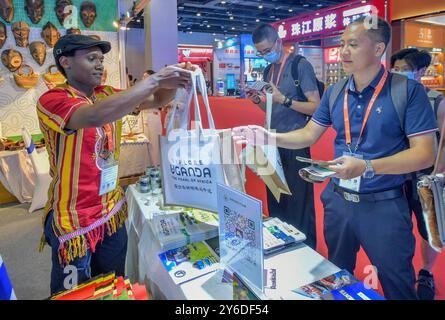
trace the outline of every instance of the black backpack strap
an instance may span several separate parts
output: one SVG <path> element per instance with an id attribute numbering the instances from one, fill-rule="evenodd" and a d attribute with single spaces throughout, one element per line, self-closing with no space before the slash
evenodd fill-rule
<path id="1" fill-rule="evenodd" d="M 270 65 L 267 65 L 263 72 L 263 80 L 264 82 L 268 82 L 272 80 L 273 79 L 269 79 L 269 75 L 272 65 L 273 64 L 268 64 Z"/>
<path id="2" fill-rule="evenodd" d="M 408 102 L 408 78 L 402 75 L 397 74 L 393 73 L 391 80 L 391 96 L 396 112 L 398 116 L 401 127 L 404 132 L 405 129 L 405 118 L 406 110 Z"/>
<path id="3" fill-rule="evenodd" d="M 332 118 L 332 113 L 333 107 L 337 100 L 339 95 L 345 89 L 346 85 L 348 82 L 349 78 L 345 78 L 347 79 L 343 79 L 336 83 L 331 86 L 333 87 L 330 93 L 329 100 L 329 112 Z"/>
<path id="4" fill-rule="evenodd" d="M 291 71 L 292 77 L 294 81 L 294 84 L 298 92 L 298 96 L 302 99 L 307 101 L 307 99 L 302 89 L 301 89 L 298 72 L 298 65 L 301 60 L 305 58 L 301 55 L 295 55 L 295 56 L 292 62 Z"/>

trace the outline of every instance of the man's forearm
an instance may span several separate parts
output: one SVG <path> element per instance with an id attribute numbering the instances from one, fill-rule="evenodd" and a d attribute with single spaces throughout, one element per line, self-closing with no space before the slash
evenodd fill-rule
<path id="1" fill-rule="evenodd" d="M 326 129 L 322 127 L 317 125 L 311 121 L 304 127 L 304 128 L 285 133 L 276 133 L 272 134 L 272 138 L 276 138 L 276 143 L 278 147 L 289 149 L 300 149 L 305 148 L 311 145 L 317 141 Z"/>
<path id="2" fill-rule="evenodd" d="M 303 102 L 295 100 L 294 99 L 290 108 L 293 110 L 310 116 L 314 114 L 319 104 L 319 103 L 309 101 L 307 102 Z"/>
<path id="3" fill-rule="evenodd" d="M 92 105 L 87 105 L 76 110 L 71 117 L 66 126 L 66 128 L 76 130 L 81 128 L 94 127 L 99 127 L 103 125 L 117 120 L 132 112 L 146 97 L 155 92 L 157 87 L 154 81 L 142 81 L 129 89 L 100 100 Z"/>
<path id="4" fill-rule="evenodd" d="M 410 148 L 391 156 L 370 161 L 376 174 L 405 174 L 418 171 L 429 167 L 433 165 L 434 161 L 434 153 L 431 149 L 431 152 L 425 149 L 417 148 Z"/>

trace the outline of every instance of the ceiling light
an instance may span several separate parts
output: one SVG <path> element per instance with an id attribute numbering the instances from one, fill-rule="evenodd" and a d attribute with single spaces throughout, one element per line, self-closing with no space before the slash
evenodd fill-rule
<path id="1" fill-rule="evenodd" d="M 226 1 L 222 0 L 224 1 L 221 1 L 221 4 L 226 4 Z"/>
<path id="2" fill-rule="evenodd" d="M 361 3 L 366 3 L 367 1 L 366 0 L 362 0 Z"/>
<path id="3" fill-rule="evenodd" d="M 213 36 L 216 36 L 216 33 L 213 33 Z"/>
<path id="4" fill-rule="evenodd" d="M 244 23 L 243 26 L 247 27 L 246 26 L 248 25 Z"/>
<path id="5" fill-rule="evenodd" d="M 254 20 L 257 22 L 260 22 L 260 20 L 258 19 Z"/>
<path id="6" fill-rule="evenodd" d="M 189 34 L 192 34 L 194 32 L 190 31 L 189 30 Z"/>
<path id="7" fill-rule="evenodd" d="M 181 23 L 179 22 L 176 24 L 179 26 L 181 26 Z"/>
<path id="8" fill-rule="evenodd" d="M 305 7 L 309 7 L 309 4 L 304 4 L 301 6 Z"/>
<path id="9" fill-rule="evenodd" d="M 207 28 L 210 28 L 211 26 L 212 25 L 207 25 Z"/>
<path id="10" fill-rule="evenodd" d="M 229 19 L 232 20 L 235 18 L 232 16 L 230 16 Z"/>
<path id="11" fill-rule="evenodd" d="M 201 16 L 201 14 L 202 13 L 198 12 L 197 11 L 196 16 Z"/>
<path id="12" fill-rule="evenodd" d="M 288 10 L 289 12 L 293 12 L 293 9 L 289 8 Z"/>
<path id="13" fill-rule="evenodd" d="M 230 28 L 233 30 L 235 30 L 235 27 Z"/>
<path id="14" fill-rule="evenodd" d="M 322 4 L 317 4 L 317 7 L 322 7 L 324 5 Z"/>
<path id="15" fill-rule="evenodd" d="M 263 5 L 259 5 L 258 8 L 261 9 L 263 8 Z"/>
<path id="16" fill-rule="evenodd" d="M 178 8 L 179 10 L 183 10 L 184 8 L 184 6 L 179 6 Z"/>
<path id="17" fill-rule="evenodd" d="M 316 16 L 319 16 L 321 14 L 318 12 L 317 11 Z"/>

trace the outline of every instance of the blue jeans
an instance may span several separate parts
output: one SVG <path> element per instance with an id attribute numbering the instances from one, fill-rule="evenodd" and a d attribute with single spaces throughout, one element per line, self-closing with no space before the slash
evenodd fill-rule
<path id="1" fill-rule="evenodd" d="M 94 253 L 89 249 L 84 257 L 76 258 L 67 267 L 60 264 L 58 256 L 59 242 L 53 231 L 51 224 L 53 217 L 52 210 L 48 215 L 45 224 L 44 232 L 47 243 L 51 246 L 52 250 L 51 291 L 52 295 L 61 291 L 70 289 L 72 285 L 80 284 L 88 280 L 93 277 L 103 274 L 115 272 L 117 276 L 124 276 L 125 270 L 125 263 L 127 248 L 127 234 L 125 225 L 118 229 L 116 233 L 110 236 L 105 232 L 103 241 L 98 243 Z M 77 281 L 74 273 L 77 269 Z"/>

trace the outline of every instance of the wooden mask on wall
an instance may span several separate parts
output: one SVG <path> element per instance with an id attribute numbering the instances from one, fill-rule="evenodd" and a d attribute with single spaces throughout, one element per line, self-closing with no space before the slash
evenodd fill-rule
<path id="1" fill-rule="evenodd" d="M 47 22 L 47 23 L 44 27 L 41 33 L 42 38 L 44 39 L 46 43 L 49 47 L 53 48 L 55 44 L 58 40 L 60 36 L 60 32 L 57 29 L 51 22 Z"/>
<path id="2" fill-rule="evenodd" d="M 32 23 L 36 24 L 40 22 L 44 14 L 44 0 L 26 0 L 25 5 L 25 10 Z"/>
<path id="3" fill-rule="evenodd" d="M 14 10 L 13 1 L 11 0 L 0 0 L 0 17 L 2 17 L 8 23 L 12 21 L 14 14 Z"/>
<path id="4" fill-rule="evenodd" d="M 17 46 L 22 47 L 27 47 L 29 44 L 29 37 L 30 29 L 29 25 L 25 22 L 21 21 L 17 22 L 14 22 L 11 27 L 15 40 Z"/>
<path id="5" fill-rule="evenodd" d="M 1 49 L 6 41 L 7 37 L 7 32 L 6 25 L 2 22 L 0 20 L 0 47 Z"/>
<path id="6" fill-rule="evenodd" d="M 83 1 L 80 8 L 80 13 L 81 19 L 84 25 L 88 28 L 93 24 L 97 16 L 96 7 L 94 3 L 90 1 Z"/>
<path id="7" fill-rule="evenodd" d="M 17 70 L 21 65 L 23 61 L 23 59 L 21 53 L 13 49 L 7 49 L 2 52 L 1 56 L 1 60 L 3 64 L 9 71 L 13 72 Z"/>
<path id="8" fill-rule="evenodd" d="M 65 13 L 64 12 L 65 7 L 73 4 L 71 0 L 57 0 L 56 3 L 55 7 L 54 9 L 59 22 L 63 27 L 64 21 L 66 18 L 70 13 L 69 11 Z"/>
<path id="9" fill-rule="evenodd" d="M 35 41 L 30 44 L 29 48 L 31 55 L 36 62 L 41 66 L 44 64 L 46 57 L 46 44 L 40 41 Z"/>

